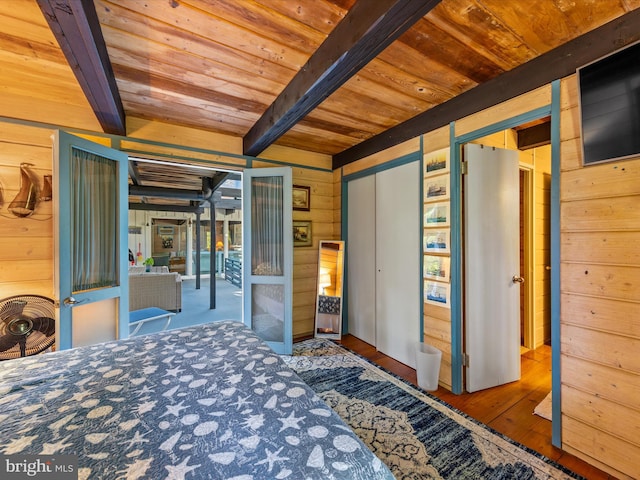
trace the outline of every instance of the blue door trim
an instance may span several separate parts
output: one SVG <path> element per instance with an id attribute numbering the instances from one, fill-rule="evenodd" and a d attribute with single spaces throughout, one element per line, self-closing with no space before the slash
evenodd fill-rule
<path id="1" fill-rule="evenodd" d="M 551 221 L 550 235 L 551 259 L 551 327 L 552 349 L 552 444 L 557 447 L 562 447 L 561 386 L 561 375 L 560 310 L 560 113 L 561 107 L 560 100 L 561 92 L 560 88 L 561 84 L 560 80 L 555 80 L 552 84 L 551 144 L 552 152 L 552 163 L 550 211 Z"/>
<path id="2" fill-rule="evenodd" d="M 462 330 L 462 289 L 461 285 L 462 273 L 461 205 L 461 178 L 460 147 L 456 142 L 455 131 L 455 122 L 450 122 L 450 159 L 451 184 L 450 209 L 451 221 L 450 225 L 451 255 L 450 261 L 451 301 L 451 333 L 452 393 L 461 395 L 463 382 L 462 373 L 462 357 L 463 353 Z"/>

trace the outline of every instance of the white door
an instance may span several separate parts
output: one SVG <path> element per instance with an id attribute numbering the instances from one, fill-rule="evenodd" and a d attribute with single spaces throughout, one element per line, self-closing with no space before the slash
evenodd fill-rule
<path id="1" fill-rule="evenodd" d="M 374 300 L 376 294 L 375 231 L 375 174 L 350 181 L 348 185 L 348 229 L 346 246 L 347 250 L 347 281 L 348 303 L 347 307 L 348 329 L 349 333 L 362 340 L 372 345 L 376 345 L 375 321 L 376 317 Z"/>
<path id="2" fill-rule="evenodd" d="M 55 260 L 54 277 L 56 297 L 56 345 L 59 350 L 128 337 L 128 249 L 127 244 L 128 224 L 128 157 L 124 153 L 57 131 L 54 142 L 54 170 Z"/>
<path id="3" fill-rule="evenodd" d="M 376 176 L 376 267 L 376 346 L 379 351 L 415 369 L 415 345 L 420 339 L 420 269 L 421 243 L 420 226 L 421 204 L 419 193 L 420 170 L 418 161 L 379 172 Z"/>
<path id="4" fill-rule="evenodd" d="M 520 379 L 520 317 L 519 302 L 520 295 L 519 248 L 519 169 L 518 152 L 467 143 L 464 147 L 464 159 L 468 165 L 468 172 L 464 177 L 464 232 L 465 278 L 465 350 L 469 360 L 466 369 L 466 391 L 473 392 Z"/>
<path id="5" fill-rule="evenodd" d="M 291 168 L 281 168 L 249 169 L 244 171 L 243 180 L 243 281 L 244 303 L 243 317 L 244 323 L 252 329 L 278 353 L 285 354 L 292 354 L 292 288 L 293 266 L 292 185 L 292 175 Z"/>

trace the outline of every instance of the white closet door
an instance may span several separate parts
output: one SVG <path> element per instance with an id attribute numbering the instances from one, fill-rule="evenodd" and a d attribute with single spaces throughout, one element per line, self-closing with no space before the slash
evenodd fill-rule
<path id="1" fill-rule="evenodd" d="M 415 344 L 420 338 L 420 266 L 421 244 L 420 229 L 421 201 L 419 195 L 420 167 L 417 161 L 380 172 L 376 176 L 375 200 L 376 220 L 376 302 L 376 346 L 378 350 L 403 363 L 415 368 Z"/>
<path id="2" fill-rule="evenodd" d="M 376 345 L 375 328 L 375 241 L 375 174 L 348 182 L 348 233 L 346 245 L 347 251 L 347 298 L 348 332 L 360 339 L 372 345 Z"/>

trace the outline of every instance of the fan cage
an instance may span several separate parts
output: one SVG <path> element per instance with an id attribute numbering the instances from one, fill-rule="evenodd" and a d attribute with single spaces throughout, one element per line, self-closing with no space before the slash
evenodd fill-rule
<path id="1" fill-rule="evenodd" d="M 44 296 L 30 294 L 28 295 L 16 295 L 0 300 L 0 361 L 39 354 L 53 346 L 55 341 L 54 300 Z"/>

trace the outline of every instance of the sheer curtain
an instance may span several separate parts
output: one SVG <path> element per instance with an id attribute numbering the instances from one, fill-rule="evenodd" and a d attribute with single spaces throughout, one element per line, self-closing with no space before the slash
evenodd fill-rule
<path id="1" fill-rule="evenodd" d="M 116 162 L 76 148 L 72 148 L 71 170 L 73 190 L 71 194 L 72 200 L 71 223 L 73 292 L 97 288 L 117 285 L 118 246 L 117 215 L 118 195 Z"/>
<path id="2" fill-rule="evenodd" d="M 251 184 L 251 204 L 252 228 L 251 232 L 252 240 L 252 273 L 255 275 L 282 276 L 284 271 L 283 212 L 283 177 L 254 177 Z"/>

